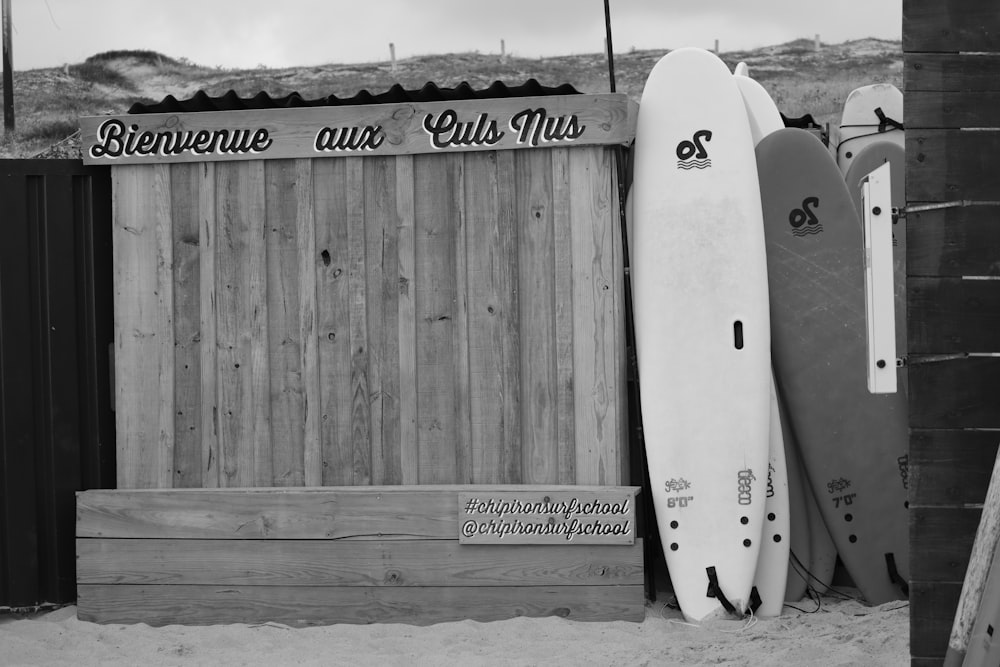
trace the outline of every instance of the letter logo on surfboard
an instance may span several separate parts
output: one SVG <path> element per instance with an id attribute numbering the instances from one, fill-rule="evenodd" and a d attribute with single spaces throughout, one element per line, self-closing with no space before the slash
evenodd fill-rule
<path id="1" fill-rule="evenodd" d="M 793 209 L 789 214 L 788 219 L 791 226 L 793 235 L 799 237 L 821 233 L 824 229 L 813 209 L 819 208 L 819 198 L 814 196 L 804 198 L 800 208 Z"/>
<path id="2" fill-rule="evenodd" d="M 705 169 L 712 166 L 705 144 L 711 140 L 712 134 L 711 130 L 701 129 L 694 133 L 691 139 L 682 140 L 676 147 L 676 154 L 678 158 L 677 167 L 682 170 L 699 169 Z"/>

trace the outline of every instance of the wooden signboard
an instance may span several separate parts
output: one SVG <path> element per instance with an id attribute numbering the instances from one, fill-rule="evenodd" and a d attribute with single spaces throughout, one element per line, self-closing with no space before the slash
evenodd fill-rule
<path id="1" fill-rule="evenodd" d="M 459 543 L 465 544 L 633 544 L 635 540 L 635 489 L 618 487 L 598 490 L 573 489 L 564 491 L 547 490 L 532 492 L 518 491 L 464 492 L 458 493 L 459 527 Z"/>
<path id="2" fill-rule="evenodd" d="M 167 113 L 81 118 L 83 160 L 87 164 L 146 164 L 160 162 L 197 162 L 297 158 L 398 155 L 424 153 L 611 144 L 626 144 L 634 134 L 635 105 L 624 94 L 600 94 L 347 106 L 185 113 Z"/>

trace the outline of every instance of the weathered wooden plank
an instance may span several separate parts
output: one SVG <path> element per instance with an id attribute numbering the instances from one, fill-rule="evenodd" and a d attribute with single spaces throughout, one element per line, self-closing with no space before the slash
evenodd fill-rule
<path id="1" fill-rule="evenodd" d="M 458 494 L 462 492 L 496 492 L 531 491 L 543 496 L 553 490 L 551 486 L 426 485 L 413 486 L 223 489 L 91 490 L 77 493 L 77 537 L 212 539 L 458 539 L 459 520 Z M 582 494 L 616 492 L 616 487 L 582 487 L 569 487 Z"/>
<path id="2" fill-rule="evenodd" d="M 910 570 L 912 579 L 927 582 L 944 582 L 961 584 L 964 578 L 981 513 L 981 508 L 937 507 L 912 507 L 910 513 L 910 535 L 911 543 Z"/>
<path id="3" fill-rule="evenodd" d="M 266 289 L 265 200 L 264 162 L 253 162 L 220 164 L 216 166 L 218 241 L 217 245 L 218 299 L 217 321 L 220 429 L 221 484 L 225 486 L 268 486 L 273 478 L 270 451 L 270 402 Z"/>
<path id="4" fill-rule="evenodd" d="M 374 345 L 371 351 L 373 423 L 372 436 L 372 484 L 402 484 L 401 444 L 400 437 L 400 306 L 399 233 L 395 158 L 374 158 L 368 161 L 372 168 L 371 176 L 366 175 L 366 193 L 371 193 L 366 203 L 366 222 L 369 238 L 369 255 L 379 267 L 369 267 L 369 336 Z"/>
<path id="5" fill-rule="evenodd" d="M 469 307 L 468 230 L 466 206 L 465 156 L 452 156 L 449 160 L 454 163 L 453 188 L 452 196 L 456 202 L 454 251 L 455 263 L 455 325 L 452 330 L 455 365 L 455 474 L 453 481 L 460 484 L 469 484 L 473 482 L 473 461 L 471 441 L 470 374 L 469 349 Z"/>
<path id="6" fill-rule="evenodd" d="M 966 92 L 977 94 L 997 92 L 1000 86 L 996 79 L 996 73 L 1000 67 L 1000 54 L 965 53 L 943 54 L 907 53 L 904 59 L 904 84 L 907 95 L 916 91 L 937 91 Z M 905 113 L 907 129 L 909 129 L 909 109 Z"/>
<path id="7" fill-rule="evenodd" d="M 961 582 L 949 583 L 910 581 L 910 652 L 913 657 L 923 659 L 943 659 L 947 646 L 962 586 Z"/>
<path id="8" fill-rule="evenodd" d="M 641 585 L 643 581 L 642 544 L 618 546 L 548 545 L 512 545 L 499 548 L 470 548 L 452 540 L 345 541 L 341 540 L 265 540 L 249 542 L 236 540 L 116 539 L 81 539 L 77 541 L 77 584 L 253 586 L 389 586 L 393 587 L 438 586 Z"/>
<path id="9" fill-rule="evenodd" d="M 907 129 L 932 129 L 1000 127 L 1000 91 L 950 91 L 946 92 L 932 91 L 911 91 L 906 92 L 905 111 L 905 125 Z"/>
<path id="10" fill-rule="evenodd" d="M 560 484 L 574 484 L 577 480 L 577 466 L 578 450 L 590 435 L 585 432 L 576 433 L 577 420 L 576 389 L 578 382 L 589 374 L 589 369 L 575 365 L 574 353 L 577 333 L 574 328 L 576 314 L 590 304 L 581 304 L 576 289 L 581 278 L 577 273 L 581 269 L 575 263 L 575 239 L 573 225 L 582 223 L 574 217 L 573 203 L 575 198 L 584 198 L 589 194 L 573 190 L 573 186 L 580 187 L 580 183 L 574 183 L 571 176 L 574 151 L 558 148 L 551 152 L 552 174 L 552 193 L 554 292 L 555 377 L 556 443 L 556 478 Z M 580 338 L 586 338 L 589 332 L 579 331 Z"/>
<path id="11" fill-rule="evenodd" d="M 317 273 L 318 349 L 320 369 L 320 429 L 322 448 L 322 485 L 353 485 L 353 459 L 351 443 L 351 350 L 347 196 L 347 162 L 342 160 L 316 160 L 313 164 L 313 195 L 317 254 L 311 259 Z"/>
<path id="12" fill-rule="evenodd" d="M 458 425 L 456 386 L 457 363 L 455 345 L 458 291 L 457 287 L 456 234 L 462 202 L 455 195 L 461 192 L 461 164 L 452 156 L 418 156 L 414 158 L 415 222 L 414 234 L 416 293 L 417 381 L 419 460 L 418 483 L 454 483 L 458 474 L 456 456 Z"/>
<path id="13" fill-rule="evenodd" d="M 571 160 L 573 234 L 572 241 L 574 276 L 574 328 L 575 408 L 577 443 L 577 481 L 584 484 L 619 484 L 626 476 L 623 451 L 628 445 L 621 440 L 625 406 L 622 289 L 620 281 L 622 262 L 617 194 L 613 186 L 614 173 L 613 156 L 609 150 L 573 151 Z"/>
<path id="14" fill-rule="evenodd" d="M 497 306 L 494 314 L 500 317 L 499 342 L 502 357 L 496 361 L 502 399 L 501 419 L 504 426 L 502 432 L 494 434 L 499 460 L 498 483 L 519 484 L 524 482 L 523 468 L 522 424 L 525 407 L 523 403 L 520 360 L 522 341 L 520 322 L 521 307 L 517 287 L 520 273 L 519 240 L 520 229 L 517 204 L 517 182 L 514 155 L 509 152 L 496 152 L 497 178 L 497 222 L 495 242 L 498 261 L 508 263 L 496 267 L 495 285 Z M 487 483 L 493 480 L 481 479 L 476 483 Z"/>
<path id="15" fill-rule="evenodd" d="M 909 411 L 911 428 L 940 429 L 975 428 L 1000 428 L 1000 397 L 994 389 L 1000 385 L 1000 357 L 970 357 L 923 363 L 921 357 L 913 355 L 910 359 L 909 374 Z"/>
<path id="16" fill-rule="evenodd" d="M 346 162 L 346 201 L 348 256 L 348 267 L 350 358 L 350 396 L 351 418 L 350 446 L 351 482 L 356 485 L 371 484 L 371 458 L 372 416 L 369 383 L 371 379 L 370 358 L 371 354 L 367 315 L 367 303 L 370 296 L 368 286 L 367 236 L 365 226 L 365 160 L 361 158 L 348 158 Z"/>
<path id="17" fill-rule="evenodd" d="M 1000 276 L 1000 257 L 996 250 L 1000 245 L 1000 208 L 992 206 L 969 206 L 910 213 L 906 215 L 907 233 L 907 271 L 910 276 Z"/>
<path id="18" fill-rule="evenodd" d="M 980 280 L 956 278 L 935 278 L 909 277 L 907 287 L 907 307 L 909 311 L 908 349 L 911 354 L 969 352 L 1000 352 L 1000 338 L 995 334 L 1000 327 L 1000 280 Z"/>
<path id="19" fill-rule="evenodd" d="M 906 198 L 908 202 L 938 202 L 964 199 L 973 200 L 1000 200 L 1000 182 L 994 176 L 992 167 L 996 162 L 997 152 L 1000 148 L 1000 130 L 978 131 L 946 130 L 916 130 L 908 129 L 906 139 Z"/>
<path id="20" fill-rule="evenodd" d="M 558 373 L 555 322 L 555 237 L 551 153 L 547 151 L 522 151 L 514 155 L 518 233 L 518 289 L 521 350 L 520 364 L 522 419 L 522 478 L 525 483 L 558 483 L 559 469 L 558 451 L 557 390 Z"/>
<path id="21" fill-rule="evenodd" d="M 413 158 L 409 156 L 401 156 L 396 159 L 395 200 L 396 205 L 398 294 L 397 298 L 399 389 L 398 403 L 399 417 L 399 438 L 400 480 L 402 484 L 414 484 L 418 481 L 419 459 L 417 416 L 417 347 L 415 261 L 415 206 Z"/>
<path id="22" fill-rule="evenodd" d="M 911 507 L 962 507 L 983 502 L 989 482 L 991 467 L 994 462 L 1000 437 L 1000 432 L 992 431 L 946 430 L 923 430 L 915 429 L 911 432 L 908 465 L 908 484 Z"/>
<path id="23" fill-rule="evenodd" d="M 996 5 L 989 0 L 967 0 L 944 2 L 937 0 L 907 0 L 904 6 L 902 30 L 904 51 L 1000 51 L 1000 36 L 993 28 L 996 23 Z"/>
<path id="24" fill-rule="evenodd" d="M 201 183 L 200 170 L 197 165 L 178 164 L 170 166 L 173 271 L 174 347 L 174 444 L 173 487 L 202 487 L 202 416 L 201 329 L 201 299 L 200 270 L 201 266 L 199 193 Z"/>
<path id="25" fill-rule="evenodd" d="M 301 342 L 300 355 L 301 380 L 303 393 L 303 483 L 308 486 L 322 485 L 323 471 L 321 409 L 322 402 L 318 340 L 319 328 L 318 317 L 316 228 L 313 202 L 314 190 L 312 160 L 301 159 L 296 161 L 295 196 L 297 202 L 295 223 L 297 244 L 296 257 L 299 288 L 299 310 L 298 335 Z"/>
<path id="26" fill-rule="evenodd" d="M 78 617 L 83 621 L 103 623 L 145 623 L 155 626 L 174 624 L 201 625 L 227 623 L 253 623 L 276 622 L 297 627 L 338 623 L 360 624 L 398 622 L 420 625 L 462 620 L 489 621 L 517 617 L 558 616 L 575 621 L 642 621 L 645 615 L 643 586 L 423 587 L 163 586 L 80 585 L 78 589 Z"/>
<path id="27" fill-rule="evenodd" d="M 271 446 L 270 458 L 273 469 L 273 478 L 266 486 L 302 486 L 304 482 L 304 396 L 300 321 L 299 264 L 297 166 L 294 160 L 272 160 L 265 162 L 266 212 L 265 240 L 266 244 L 267 362 L 269 366 L 270 384 L 268 389 L 271 417 Z"/>
<path id="28" fill-rule="evenodd" d="M 499 172 L 497 153 L 478 153 L 467 156 L 465 161 L 468 288 L 468 316 L 470 447 L 473 483 L 517 483 L 521 478 L 517 443 L 520 435 L 519 422 L 510 405 L 518 405 L 517 365 L 518 351 L 516 293 L 517 239 L 510 212 L 510 201 L 501 199 L 499 179 L 510 177 Z"/>
<path id="29" fill-rule="evenodd" d="M 170 175 L 168 166 L 141 166 L 113 170 L 113 233 L 115 340 L 115 393 L 117 445 L 117 481 L 119 488 L 144 488 L 169 487 L 173 484 L 174 408 L 173 292 Z"/>
<path id="30" fill-rule="evenodd" d="M 216 273 L 216 258 L 218 239 L 215 165 L 203 164 L 198 167 L 199 180 L 198 203 L 200 258 L 200 310 L 199 314 L 201 342 L 200 351 L 201 443 L 202 487 L 218 487 L 220 483 L 221 460 L 218 435 L 220 424 L 218 404 L 218 341 L 217 337 L 218 277 Z"/>

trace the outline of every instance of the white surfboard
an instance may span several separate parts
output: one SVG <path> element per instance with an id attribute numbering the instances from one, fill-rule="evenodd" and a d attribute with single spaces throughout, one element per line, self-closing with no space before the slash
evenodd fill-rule
<path id="1" fill-rule="evenodd" d="M 838 166 L 842 173 L 846 175 L 854 159 L 866 146 L 879 141 L 890 141 L 898 144 L 901 148 L 905 148 L 905 134 L 902 128 L 903 118 L 903 94 L 892 84 L 880 83 L 860 87 L 852 91 L 845 101 L 839 131 L 836 156 Z"/>
<path id="2" fill-rule="evenodd" d="M 723 62 L 706 50 L 685 47 L 665 55 L 652 69 L 643 92 L 637 121 L 632 199 L 633 234 L 631 273 L 644 431 L 655 512 L 674 591 L 685 617 L 693 622 L 747 612 L 763 529 L 769 443 L 769 327 L 766 266 L 760 197 L 750 128 L 736 82 Z"/>
<path id="3" fill-rule="evenodd" d="M 763 617 L 780 616 L 784 604 L 789 564 L 790 542 L 790 502 L 788 476 L 785 453 L 786 443 L 777 392 L 772 372 L 770 391 L 770 419 L 769 460 L 764 529 L 754 582 L 761 600 L 757 615 Z M 746 74 L 747 69 L 745 65 L 734 70 L 734 76 L 742 97 L 751 130 L 751 137 L 755 146 L 765 136 L 784 127 L 780 112 L 765 88 Z"/>

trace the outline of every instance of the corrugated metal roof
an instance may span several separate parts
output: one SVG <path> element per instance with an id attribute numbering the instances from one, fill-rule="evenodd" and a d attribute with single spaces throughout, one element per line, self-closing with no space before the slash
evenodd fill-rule
<path id="1" fill-rule="evenodd" d="M 188 99 L 179 100 L 170 94 L 160 102 L 151 104 L 135 103 L 129 110 L 129 114 L 169 113 L 293 108 L 327 106 L 339 106 L 468 100 L 579 94 L 573 86 L 568 83 L 553 87 L 541 85 L 536 79 L 530 79 L 523 84 L 512 87 L 498 81 L 486 88 L 476 89 L 465 81 L 454 88 L 439 87 L 431 81 L 417 90 L 408 90 L 397 84 L 384 92 L 376 94 L 363 90 L 351 97 L 340 98 L 334 95 L 313 99 L 304 99 L 297 91 L 276 99 L 263 91 L 252 97 L 242 97 L 232 90 L 220 96 L 210 96 L 201 90 Z"/>

